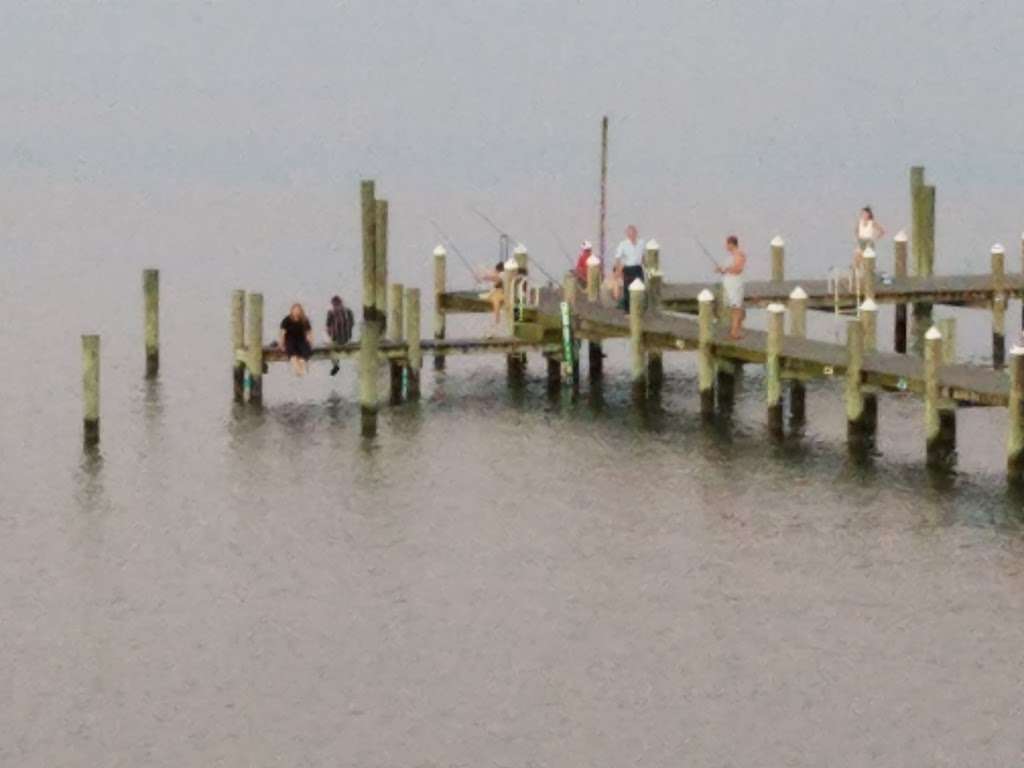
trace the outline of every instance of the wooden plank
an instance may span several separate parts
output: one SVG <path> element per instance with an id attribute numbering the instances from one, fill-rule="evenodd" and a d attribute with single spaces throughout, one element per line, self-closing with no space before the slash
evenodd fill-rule
<path id="1" fill-rule="evenodd" d="M 502 337 L 433 340 L 421 339 L 420 348 L 423 354 L 463 355 L 474 354 L 502 354 L 512 351 L 519 351 L 540 346 L 557 348 L 557 342 L 541 345 L 516 338 Z M 360 346 L 358 342 L 350 342 L 336 347 L 328 346 L 315 346 L 312 351 L 311 360 L 329 360 L 333 357 L 345 358 L 358 356 Z M 388 360 L 406 360 L 408 353 L 407 342 L 383 341 L 379 343 L 379 357 Z M 276 344 L 263 347 L 263 361 L 269 363 L 287 362 L 285 351 Z M 236 354 L 241 359 L 246 359 L 244 350 Z"/>

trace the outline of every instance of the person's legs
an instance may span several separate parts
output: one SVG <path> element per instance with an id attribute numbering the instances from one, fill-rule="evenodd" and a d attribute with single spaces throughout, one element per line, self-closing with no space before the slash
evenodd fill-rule
<path id="1" fill-rule="evenodd" d="M 501 318 L 501 311 L 503 304 L 504 295 L 502 290 L 495 289 L 490 293 L 490 298 L 493 314 L 493 321 L 495 325 L 500 324 Z"/>
<path id="2" fill-rule="evenodd" d="M 302 375 L 300 369 L 300 365 L 301 359 L 296 355 L 292 355 L 289 359 L 293 372 L 297 376 Z"/>
<path id="3" fill-rule="evenodd" d="M 731 317 L 730 337 L 733 339 L 739 339 L 743 337 L 742 327 L 745 316 L 745 310 L 741 307 L 731 307 L 730 311 Z"/>

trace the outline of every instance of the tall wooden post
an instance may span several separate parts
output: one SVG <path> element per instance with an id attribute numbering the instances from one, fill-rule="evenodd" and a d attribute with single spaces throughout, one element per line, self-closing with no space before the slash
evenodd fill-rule
<path id="1" fill-rule="evenodd" d="M 869 245 L 862 254 L 862 269 L 863 289 L 865 297 L 874 300 L 876 287 L 876 251 Z"/>
<path id="2" fill-rule="evenodd" d="M 508 337 L 515 337 L 515 285 L 518 274 L 519 261 L 513 256 L 505 262 L 502 274 L 504 301 L 503 309 L 505 332 Z M 516 352 L 511 352 L 506 355 L 507 374 L 510 382 L 518 382 L 525 372 L 525 360 L 523 354 Z"/>
<path id="3" fill-rule="evenodd" d="M 864 354 L 871 354 L 877 352 L 877 328 L 878 306 L 872 297 L 867 297 L 860 307 L 860 319 L 861 323 Z M 864 423 L 866 433 L 872 435 L 876 432 L 878 407 L 877 392 L 876 387 L 862 387 L 864 403 Z"/>
<path id="4" fill-rule="evenodd" d="M 562 359 L 559 363 L 563 369 L 562 373 L 570 377 L 573 392 L 578 394 L 580 378 L 580 366 L 572 329 L 572 315 L 575 310 L 577 302 L 578 283 L 574 271 L 569 271 L 564 275 L 562 289 L 563 299 L 568 305 L 569 310 L 568 315 L 562 316 L 563 348 Z M 549 384 L 551 379 L 549 374 Z"/>
<path id="5" fill-rule="evenodd" d="M 83 335 L 81 339 L 82 349 L 83 415 L 83 438 L 85 446 L 94 446 L 99 442 L 100 434 L 100 337 L 96 335 Z"/>
<path id="6" fill-rule="evenodd" d="M 934 326 L 925 333 L 925 410 L 926 432 L 926 452 L 928 465 L 934 467 L 943 467 L 949 464 L 955 445 L 955 419 L 951 423 L 948 417 L 942 417 L 943 406 L 941 399 L 938 373 L 943 357 L 943 341 L 941 332 Z M 953 434 L 949 432 L 950 423 L 953 427 Z"/>
<path id="7" fill-rule="evenodd" d="M 420 373 L 422 368 L 420 288 L 407 288 L 405 292 L 404 301 L 405 338 L 407 343 L 407 397 L 411 400 L 417 400 L 420 396 Z"/>
<path id="8" fill-rule="evenodd" d="M 698 296 L 699 347 L 698 360 L 698 381 L 700 396 L 700 405 L 702 416 L 707 417 L 713 414 L 715 397 L 714 388 L 715 367 L 712 349 L 714 330 L 714 294 L 705 287 Z"/>
<path id="9" fill-rule="evenodd" d="M 377 434 L 378 392 L 377 383 L 378 373 L 379 346 L 381 331 L 380 323 L 375 319 L 362 321 L 361 328 L 359 364 L 360 405 L 361 415 L 361 432 L 364 437 L 371 437 Z"/>
<path id="10" fill-rule="evenodd" d="M 806 322 L 808 298 L 807 294 L 801 286 L 797 286 L 789 295 L 790 335 L 800 338 L 806 338 L 807 330 Z M 796 424 L 802 424 L 805 420 L 805 413 L 806 390 L 804 381 L 798 378 L 793 378 L 790 382 L 790 418 Z"/>
<path id="11" fill-rule="evenodd" d="M 943 364 L 948 365 L 954 364 L 956 360 L 956 319 L 952 317 L 948 317 L 937 320 L 936 326 L 942 335 L 943 344 L 942 347 L 942 360 Z"/>
<path id="12" fill-rule="evenodd" d="M 386 337 L 389 342 L 396 343 L 401 343 L 404 331 L 403 314 L 404 288 L 402 284 L 393 283 L 388 286 L 387 305 L 387 316 Z M 389 379 L 390 383 L 389 398 L 391 404 L 397 404 L 401 402 L 403 383 L 403 365 L 401 360 L 390 358 L 389 363 Z"/>
<path id="13" fill-rule="evenodd" d="M 932 276 L 934 272 L 935 222 L 935 204 L 936 198 L 934 186 L 922 185 L 916 189 L 914 230 L 912 245 L 914 251 L 916 272 L 917 276 Z M 914 336 L 920 340 L 921 335 L 931 324 L 932 305 L 928 301 L 914 304 Z"/>
<path id="14" fill-rule="evenodd" d="M 924 206 L 922 192 L 925 185 L 925 170 L 923 166 L 911 166 L 910 172 L 911 220 L 911 254 L 915 275 L 921 275 L 923 259 L 922 252 L 922 246 L 925 241 L 924 230 L 926 224 L 924 218 Z"/>
<path id="15" fill-rule="evenodd" d="M 1021 272 L 1024 272 L 1024 234 L 1022 234 L 1021 239 Z M 1021 315 L 1021 330 L 1024 331 L 1024 302 L 1022 302 Z"/>
<path id="16" fill-rule="evenodd" d="M 943 442 L 951 450 L 955 447 L 956 437 L 956 402 L 949 398 L 942 398 L 939 402 L 938 409 L 940 434 Z M 951 365 L 956 363 L 956 321 L 954 317 L 940 319 L 936 325 L 942 335 L 941 365 Z"/>
<path id="17" fill-rule="evenodd" d="M 648 273 L 646 287 L 646 305 L 654 310 L 659 310 L 661 306 L 661 296 L 663 281 L 661 273 L 655 265 Z M 648 353 L 648 384 L 651 390 L 657 390 L 661 387 L 664 377 L 663 355 L 660 351 L 651 349 Z M 654 254 L 653 264 L 657 265 L 657 247 L 653 251 L 648 247 L 647 255 Z"/>
<path id="18" fill-rule="evenodd" d="M 907 304 L 900 303 L 895 306 L 894 349 L 897 353 L 905 354 L 907 349 Z M 901 230 L 893 237 L 894 247 L 894 277 L 898 279 L 907 277 L 907 237 L 905 232 Z"/>
<path id="19" fill-rule="evenodd" d="M 997 243 L 991 247 L 992 297 L 991 305 L 992 319 L 992 352 L 993 366 L 997 368 L 1003 367 L 1005 362 L 1005 319 L 1007 300 L 1005 290 L 1006 283 L 1005 276 L 1005 254 L 1003 246 Z"/>
<path id="20" fill-rule="evenodd" d="M 784 241 L 781 236 L 777 235 L 770 241 L 771 261 L 771 280 L 774 282 L 785 280 L 784 259 Z"/>
<path id="21" fill-rule="evenodd" d="M 384 324 L 384 314 L 387 310 L 388 290 L 388 245 L 389 209 L 387 200 L 376 200 L 374 209 L 375 223 L 374 233 L 375 263 L 375 306 L 379 314 L 380 323 Z"/>
<path id="22" fill-rule="evenodd" d="M 231 324 L 233 383 L 233 394 L 236 402 L 242 402 L 244 397 L 245 362 L 238 357 L 245 350 L 245 304 L 246 296 L 244 290 L 236 290 L 232 292 L 231 311 Z"/>
<path id="23" fill-rule="evenodd" d="M 143 273 L 145 347 L 146 371 L 146 378 L 152 378 L 157 376 L 159 369 L 159 269 L 145 269 Z"/>
<path id="24" fill-rule="evenodd" d="M 247 326 L 246 335 L 247 362 L 250 384 L 249 399 L 250 403 L 258 404 L 262 402 L 263 352 L 263 295 L 259 293 L 249 293 L 246 314 L 246 322 Z"/>
<path id="25" fill-rule="evenodd" d="M 863 346 L 863 331 L 859 320 L 853 318 L 847 322 L 847 365 L 845 399 L 849 441 L 853 444 L 860 444 L 868 433 L 866 421 L 862 386 Z"/>
<path id="26" fill-rule="evenodd" d="M 767 306 L 768 320 L 768 330 L 766 342 L 766 366 L 765 371 L 767 412 L 769 429 L 773 435 L 781 435 L 783 431 L 781 372 L 781 352 L 784 333 L 785 305 L 773 303 Z"/>
<path id="27" fill-rule="evenodd" d="M 446 291 L 446 250 L 442 245 L 438 245 L 433 251 L 434 259 L 434 309 L 433 338 L 437 341 L 444 340 L 446 335 L 446 316 L 443 306 L 443 295 Z M 434 370 L 443 370 L 445 366 L 445 356 L 434 353 Z"/>
<path id="28" fill-rule="evenodd" d="M 596 254 L 592 254 L 587 261 L 587 297 L 588 301 L 595 303 L 600 302 L 600 295 L 602 276 L 602 261 Z M 599 380 L 602 374 L 604 356 L 601 341 L 592 338 L 588 343 L 588 374 L 591 382 Z"/>
<path id="29" fill-rule="evenodd" d="M 376 211 L 375 186 L 373 180 L 363 180 L 360 187 L 361 195 L 361 211 L 363 258 L 362 262 L 363 292 L 363 321 L 377 321 L 376 306 Z"/>
<path id="30" fill-rule="evenodd" d="M 513 250 L 512 256 L 516 262 L 518 273 L 524 275 L 528 273 L 528 265 L 529 261 L 528 252 L 525 246 L 521 243 L 518 243 Z"/>
<path id="31" fill-rule="evenodd" d="M 628 286 L 630 306 L 629 316 L 631 363 L 631 374 L 634 397 L 641 399 L 646 398 L 647 380 L 646 358 L 643 340 L 643 315 L 645 311 L 645 285 L 640 279 L 636 279 Z"/>
<path id="32" fill-rule="evenodd" d="M 1008 402 L 1008 426 L 1006 450 L 1007 454 L 1007 472 L 1009 481 L 1015 485 L 1024 484 L 1024 347 L 1015 344 L 1010 351 L 1010 382 Z"/>
<path id="33" fill-rule="evenodd" d="M 653 237 L 645 243 L 645 251 L 643 259 L 643 264 L 646 273 L 655 272 L 660 272 L 660 245 Z"/>

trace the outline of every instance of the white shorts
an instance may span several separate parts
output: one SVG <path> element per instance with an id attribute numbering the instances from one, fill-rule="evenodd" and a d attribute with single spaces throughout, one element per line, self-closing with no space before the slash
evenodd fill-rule
<path id="1" fill-rule="evenodd" d="M 723 278 L 722 282 L 725 305 L 730 308 L 743 308 L 744 302 L 744 285 L 742 275 L 726 274 Z"/>

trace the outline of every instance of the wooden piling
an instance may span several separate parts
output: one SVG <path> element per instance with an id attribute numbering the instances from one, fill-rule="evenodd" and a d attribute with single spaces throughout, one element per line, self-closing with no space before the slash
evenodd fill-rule
<path id="1" fill-rule="evenodd" d="M 502 276 L 504 299 L 503 316 L 506 335 L 510 337 L 515 336 L 515 297 L 514 292 L 519 263 L 514 255 L 505 262 Z M 507 374 L 510 382 L 521 379 L 525 371 L 525 357 L 522 353 L 512 352 L 506 355 Z"/>
<path id="2" fill-rule="evenodd" d="M 146 378 L 152 378 L 158 376 L 159 366 L 159 269 L 145 269 L 143 273 L 144 312 Z"/>
<path id="3" fill-rule="evenodd" d="M 862 341 L 864 354 L 870 354 L 877 351 L 877 328 L 878 306 L 872 297 L 867 297 L 860 307 L 860 318 L 862 334 Z M 878 408 L 877 389 L 873 387 L 865 386 L 862 388 L 864 403 L 864 423 L 866 432 L 872 435 L 876 432 Z"/>
<path id="4" fill-rule="evenodd" d="M 956 319 L 952 317 L 948 317 L 937 320 L 936 326 L 942 335 L 943 344 L 942 347 L 942 362 L 946 365 L 954 364 L 956 360 Z"/>
<path id="5" fill-rule="evenodd" d="M 404 285 L 396 283 L 388 285 L 387 302 L 387 314 L 386 337 L 389 342 L 401 342 L 403 338 L 404 327 L 403 318 Z M 389 360 L 389 379 L 390 383 L 389 396 L 390 403 L 394 405 L 401 402 L 403 386 L 403 366 L 401 360 Z"/>
<path id="6" fill-rule="evenodd" d="M 703 289 L 698 297 L 699 346 L 698 359 L 698 381 L 700 396 L 700 406 L 702 415 L 706 417 L 713 414 L 715 397 L 714 387 L 715 367 L 712 348 L 714 329 L 714 295 L 709 289 Z"/>
<path id="7" fill-rule="evenodd" d="M 549 394 L 554 394 L 561 391 L 562 361 L 554 354 L 545 355 L 546 362 L 547 378 L 547 387 Z"/>
<path id="8" fill-rule="evenodd" d="M 921 276 L 930 276 L 934 274 L 935 218 L 935 207 L 936 195 L 934 186 L 924 185 L 918 188 L 915 200 L 915 231 L 913 236 L 912 245 L 915 255 L 916 275 Z M 914 334 L 919 339 L 925 328 L 931 327 L 932 304 L 927 302 L 914 303 Z"/>
<path id="9" fill-rule="evenodd" d="M 628 286 L 630 306 L 629 315 L 631 363 L 631 373 L 634 396 L 640 398 L 646 397 L 647 379 L 646 357 L 643 341 L 643 317 L 645 310 L 646 289 L 644 283 L 640 279 L 636 279 Z"/>
<path id="10" fill-rule="evenodd" d="M 646 242 L 645 247 L 645 252 L 643 258 L 643 264 L 646 273 L 656 272 L 660 272 L 660 244 L 653 238 Z M 650 289 L 650 281 L 648 276 L 648 281 L 647 288 Z M 651 297 L 648 293 L 648 301 Z"/>
<path id="11" fill-rule="evenodd" d="M 869 245 L 862 254 L 862 274 L 863 290 L 865 297 L 874 300 L 876 287 L 876 251 Z"/>
<path id="12" fill-rule="evenodd" d="M 602 261 L 595 255 L 591 255 L 587 260 L 587 297 L 589 302 L 598 302 L 600 299 L 600 293 L 602 277 Z"/>
<path id="13" fill-rule="evenodd" d="M 911 220 L 911 256 L 915 274 L 920 276 L 923 262 L 922 249 L 925 240 L 924 229 L 926 225 L 924 214 L 923 190 L 925 185 L 925 170 L 923 166 L 911 166 L 910 172 Z"/>
<path id="14" fill-rule="evenodd" d="M 98 444 L 100 436 L 100 337 L 96 335 L 83 335 L 81 339 L 82 349 L 83 415 L 83 438 L 85 446 L 93 446 Z"/>
<path id="15" fill-rule="evenodd" d="M 263 350 L 263 295 L 259 293 L 248 293 L 248 305 L 246 311 L 246 335 L 247 365 L 250 383 L 249 396 L 249 403 L 258 404 L 262 402 Z"/>
<path id="16" fill-rule="evenodd" d="M 442 303 L 442 296 L 446 290 L 446 259 L 447 253 L 443 245 L 439 245 L 433 250 L 434 260 L 434 308 L 433 339 L 442 341 L 446 335 L 446 316 Z M 434 354 L 434 369 L 439 371 L 445 368 L 445 355 Z"/>
<path id="17" fill-rule="evenodd" d="M 773 434 L 782 434 L 783 428 L 781 373 L 781 358 L 782 342 L 784 334 L 785 306 L 778 303 L 773 303 L 767 306 L 768 320 L 768 330 L 766 340 L 766 357 L 765 374 L 766 400 L 769 429 Z"/>
<path id="18" fill-rule="evenodd" d="M 374 235 L 375 265 L 375 306 L 378 312 L 378 317 L 383 325 L 384 319 L 384 314 L 387 310 L 388 292 L 388 243 L 389 209 L 387 200 L 376 200 L 374 209 L 375 221 Z"/>
<path id="19" fill-rule="evenodd" d="M 943 359 L 943 338 L 938 328 L 934 326 L 925 333 L 925 363 L 924 367 L 925 387 L 926 454 L 928 466 L 943 467 L 949 464 L 955 445 L 955 412 L 952 421 L 949 417 L 950 408 L 945 406 L 940 397 L 938 371 Z M 948 413 L 944 418 L 942 411 Z M 954 431 L 950 433 L 950 425 Z"/>
<path id="20" fill-rule="evenodd" d="M 245 365 L 244 360 L 240 359 L 240 354 L 245 350 L 245 307 L 246 295 L 244 290 L 236 290 L 232 292 L 231 311 L 232 366 L 233 390 L 235 402 L 242 402 L 244 398 Z"/>
<path id="21" fill-rule="evenodd" d="M 783 281 L 785 272 L 784 267 L 784 241 L 781 236 L 777 235 L 770 241 L 771 263 L 771 281 Z"/>
<path id="22" fill-rule="evenodd" d="M 518 273 L 524 275 L 528 273 L 528 263 L 529 261 L 528 252 L 525 246 L 521 243 L 518 243 L 513 250 L 512 257 L 516 263 Z"/>
<path id="23" fill-rule="evenodd" d="M 955 445 L 957 407 L 955 401 L 949 398 L 942 398 L 939 402 L 939 427 L 944 443 L 952 449 Z M 956 318 L 948 317 L 939 320 L 936 326 L 942 335 L 941 360 L 941 365 L 953 365 L 956 361 Z"/>
<path id="24" fill-rule="evenodd" d="M 361 325 L 359 365 L 360 401 L 361 417 L 361 432 L 364 437 L 373 437 L 377 431 L 378 391 L 377 387 L 379 346 L 381 330 L 380 323 L 375 320 L 364 320 Z"/>
<path id="25" fill-rule="evenodd" d="M 808 297 L 806 291 L 798 285 L 789 295 L 788 306 L 790 317 L 790 335 L 800 338 L 806 338 L 807 332 L 806 320 Z M 790 409 L 790 418 L 796 424 L 802 424 L 805 420 L 805 413 L 806 389 L 804 381 L 799 378 L 793 378 L 789 385 Z"/>
<path id="26" fill-rule="evenodd" d="M 407 344 L 406 393 L 407 399 L 416 400 L 420 398 L 420 373 L 422 368 L 420 288 L 406 288 L 404 298 L 405 339 Z"/>
<path id="27" fill-rule="evenodd" d="M 1007 305 L 1007 296 L 1005 292 L 1005 252 L 1003 246 L 997 243 L 990 250 L 993 294 L 991 303 L 992 323 L 992 353 L 993 367 L 1002 368 L 1005 363 L 1005 317 Z"/>
<path id="28" fill-rule="evenodd" d="M 869 432 L 865 417 L 864 397 L 862 388 L 863 368 L 863 333 L 860 321 L 855 318 L 847 321 L 847 365 L 845 395 L 845 401 L 848 429 L 848 439 L 853 443 L 860 443 Z"/>
<path id="29" fill-rule="evenodd" d="M 660 310 L 663 280 L 662 274 L 655 265 L 649 272 L 646 287 L 646 301 L 648 306 L 655 310 Z M 657 350 L 651 350 L 648 354 L 648 385 L 654 390 L 659 389 L 663 383 L 664 375 L 663 354 Z M 648 256 L 654 254 L 653 262 L 656 266 L 658 259 L 658 252 L 656 244 L 653 250 L 649 244 L 647 252 Z"/>
<path id="30" fill-rule="evenodd" d="M 1021 236 L 1021 272 L 1024 272 L 1024 233 Z M 1021 309 L 1021 329 L 1024 333 L 1024 302 L 1022 302 Z"/>
<path id="31" fill-rule="evenodd" d="M 376 308 L 376 244 L 375 240 L 376 226 L 376 211 L 375 186 L 373 180 L 363 180 L 360 187 L 361 195 L 363 262 L 362 266 L 363 288 L 363 320 L 370 320 L 377 321 Z"/>
<path id="32" fill-rule="evenodd" d="M 1015 344 L 1010 351 L 1010 382 L 1008 404 L 1008 426 L 1006 450 L 1007 454 L 1007 467 L 1008 481 L 1017 486 L 1024 484 L 1024 347 Z"/>
<path id="33" fill-rule="evenodd" d="M 905 355 L 907 348 L 907 304 L 900 303 L 895 306 L 894 351 Z M 893 272 L 895 278 L 905 278 L 907 274 L 907 234 L 902 230 L 893 237 L 894 247 L 894 268 Z"/>

